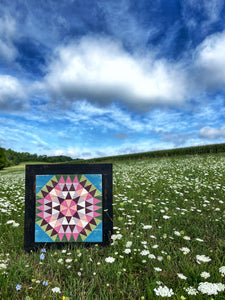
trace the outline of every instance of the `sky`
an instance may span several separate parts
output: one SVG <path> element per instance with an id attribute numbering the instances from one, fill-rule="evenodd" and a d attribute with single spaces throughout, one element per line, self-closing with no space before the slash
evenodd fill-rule
<path id="1" fill-rule="evenodd" d="M 89 158 L 218 143 L 225 143 L 225 6 L 223 0 L 156 0 L 152 1 L 148 0 L 38 0 L 0 0 L 0 146 L 13 151 L 35 153 L 42 155 L 65 155 L 75 158 Z"/>

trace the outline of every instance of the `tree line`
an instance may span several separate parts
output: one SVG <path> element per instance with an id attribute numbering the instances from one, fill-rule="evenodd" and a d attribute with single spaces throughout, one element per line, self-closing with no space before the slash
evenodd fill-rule
<path id="1" fill-rule="evenodd" d="M 87 160 L 84 162 L 90 162 L 94 163 L 101 162 L 106 162 L 110 161 L 111 162 L 121 160 L 140 159 L 144 159 L 162 157 L 178 156 L 183 155 L 197 155 L 201 154 L 220 153 L 225 152 L 225 143 L 220 143 L 222 144 L 212 144 L 208 145 L 196 146 L 181 148 L 168 149 L 164 150 L 159 150 L 147 152 L 129 154 L 114 156 L 110 156 L 98 158 Z"/>
<path id="2" fill-rule="evenodd" d="M 27 152 L 17 152 L 10 149 L 5 149 L 0 147 L 0 169 L 2 169 L 5 167 L 7 167 L 20 164 L 22 162 L 26 162 L 30 161 L 35 162 L 43 162 L 50 163 L 65 162 L 71 161 L 73 160 L 71 157 L 62 155 L 56 156 L 39 155 L 35 154 L 31 154 Z"/>

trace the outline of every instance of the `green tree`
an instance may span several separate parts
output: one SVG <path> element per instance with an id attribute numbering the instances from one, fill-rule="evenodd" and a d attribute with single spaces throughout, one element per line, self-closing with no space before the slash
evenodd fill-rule
<path id="1" fill-rule="evenodd" d="M 5 150 L 2 148 L 0 148 L 0 169 L 3 169 L 6 165 L 7 161 L 5 153 Z"/>

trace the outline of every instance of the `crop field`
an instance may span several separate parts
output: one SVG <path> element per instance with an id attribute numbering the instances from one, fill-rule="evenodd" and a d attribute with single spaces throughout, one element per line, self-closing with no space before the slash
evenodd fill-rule
<path id="1" fill-rule="evenodd" d="M 173 299 L 225 299 L 225 154 L 205 154 L 203 155 L 156 158 L 141 160 L 132 160 L 113 163 L 113 189 L 114 231 L 110 246 L 104 247 L 95 246 L 87 248 L 77 244 L 74 248 L 54 249 L 41 249 L 28 255 L 23 252 L 24 208 L 24 168 L 7 169 L 0 172 L 0 299 L 65 299 Z"/>

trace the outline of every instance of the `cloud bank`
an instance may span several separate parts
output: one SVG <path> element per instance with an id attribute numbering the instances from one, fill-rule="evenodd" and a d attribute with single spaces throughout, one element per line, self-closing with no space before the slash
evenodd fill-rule
<path id="1" fill-rule="evenodd" d="M 150 53 L 145 56 L 133 55 L 124 50 L 121 44 L 106 38 L 93 38 L 87 37 L 82 39 L 77 43 L 71 44 L 67 46 L 60 47 L 56 50 L 54 58 L 50 64 L 48 70 L 48 74 L 45 79 L 46 85 L 53 99 L 58 98 L 69 100 L 74 100 L 85 99 L 102 104 L 107 104 L 115 100 L 124 102 L 129 105 L 142 106 L 140 105 L 178 104 L 184 101 L 185 91 L 184 82 L 178 65 L 172 65 L 164 60 L 154 60 Z"/>
<path id="2" fill-rule="evenodd" d="M 165 59 L 156 59 L 151 51 L 140 54 L 127 52 L 121 44 L 114 40 L 106 38 L 94 37 L 86 37 L 75 43 L 58 47 L 55 52 L 53 58 L 49 64 L 47 74 L 45 78 L 45 87 L 50 94 L 53 100 L 71 101 L 85 99 L 89 101 L 104 105 L 114 101 L 120 101 L 129 106 L 136 108 L 158 106 L 162 105 L 177 106 L 181 105 L 192 98 L 198 96 L 202 93 L 213 91 L 217 89 L 224 89 L 225 79 L 225 56 L 222 54 L 225 47 L 225 32 L 212 35 L 205 39 L 191 54 L 189 59 L 183 59 L 175 63 Z"/>
<path id="3" fill-rule="evenodd" d="M 25 102 L 26 96 L 27 98 L 26 93 L 22 84 L 15 77 L 8 75 L 0 75 L 0 109 L 7 110 L 13 110 L 24 109 L 27 105 L 28 104 Z"/>
<path id="4" fill-rule="evenodd" d="M 212 139 L 223 138 L 225 137 L 225 126 L 223 126 L 220 128 L 215 128 L 207 126 L 208 127 L 203 127 L 199 132 L 199 136 L 202 138 Z"/>

